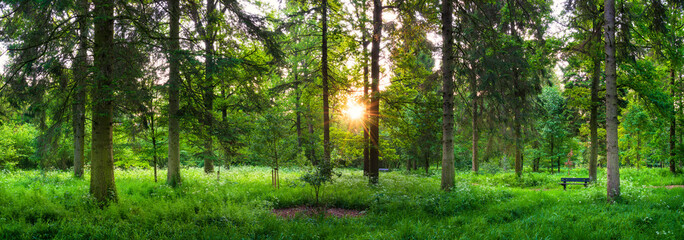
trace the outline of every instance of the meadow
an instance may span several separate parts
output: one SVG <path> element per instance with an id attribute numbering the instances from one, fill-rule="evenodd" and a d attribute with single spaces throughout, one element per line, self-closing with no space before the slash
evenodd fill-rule
<path id="1" fill-rule="evenodd" d="M 281 188 L 273 189 L 270 168 L 262 167 L 241 166 L 221 171 L 221 178 L 205 174 L 198 168 L 182 169 L 183 183 L 177 190 L 166 186 L 163 181 L 155 183 L 150 169 L 117 170 L 115 174 L 119 201 L 101 209 L 88 194 L 89 174 L 83 179 L 74 179 L 71 172 L 30 170 L 0 172 L 0 239 L 684 239 L 684 188 L 667 188 L 662 186 L 684 185 L 684 176 L 674 176 L 665 169 L 621 169 L 622 198 L 609 205 L 606 200 L 605 171 L 600 169 L 598 182 L 587 187 L 571 185 L 566 192 L 558 182 L 569 174 L 526 173 L 518 180 L 512 172 L 483 173 L 457 172 L 455 189 L 447 193 L 439 190 L 440 180 L 437 170 L 431 175 L 398 171 L 381 173 L 380 184 L 371 187 L 358 169 L 338 169 L 340 176 L 324 187 L 321 202 L 324 206 L 360 210 L 363 215 L 354 217 L 339 217 L 320 215 L 299 215 L 293 218 L 283 218 L 272 213 L 276 209 L 314 204 L 313 190 L 299 179 L 304 170 L 296 168 L 281 168 Z M 585 169 L 573 169 L 570 175 L 577 177 L 588 176 Z M 158 179 L 166 179 L 163 170 Z"/>

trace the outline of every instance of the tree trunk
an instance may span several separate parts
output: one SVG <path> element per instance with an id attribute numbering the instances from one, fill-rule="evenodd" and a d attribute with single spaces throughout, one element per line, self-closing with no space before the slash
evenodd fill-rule
<path id="1" fill-rule="evenodd" d="M 295 104 L 296 116 L 296 120 L 297 142 L 297 154 L 299 154 L 302 148 L 302 135 L 301 114 L 301 91 L 299 87 L 298 78 L 297 73 L 295 73 L 295 83 L 296 81 L 295 88 L 296 100 Z"/>
<path id="2" fill-rule="evenodd" d="M 478 108 L 477 85 L 477 81 L 475 77 L 473 77 L 471 83 L 472 107 L 472 151 L 472 172 L 477 173 L 479 169 L 478 157 L 478 153 L 479 131 L 477 122 L 478 120 L 478 111 L 477 113 Z"/>
<path id="3" fill-rule="evenodd" d="M 555 143 L 554 145 L 555 140 L 554 142 L 554 138 L 552 135 L 550 145 L 550 157 L 553 158 L 554 154 L 554 149 Z M 550 163 L 551 167 L 553 165 L 552 162 L 554 160 L 550 159 L 551 165 Z M 560 168 L 558 165 L 558 170 L 560 173 Z"/>
<path id="4" fill-rule="evenodd" d="M 168 149 L 167 184 L 173 187 L 177 187 L 182 183 L 180 171 L 180 129 L 178 112 L 179 108 L 180 83 L 179 62 L 179 53 L 180 47 L 179 43 L 180 17 L 180 13 L 179 0 L 168 0 L 170 11 L 170 29 L 168 61 L 169 61 L 169 101 L 168 112 L 169 116 L 168 129 Z"/>
<path id="5" fill-rule="evenodd" d="M 442 49 L 442 70 L 443 92 L 443 114 L 442 131 L 443 135 L 442 148 L 442 166 L 441 189 L 447 191 L 453 188 L 455 179 L 454 158 L 453 133 L 454 124 L 453 101 L 453 89 L 454 85 L 453 78 L 454 65 L 453 60 L 453 15 L 452 17 L 453 7 L 452 0 L 443 0 L 441 12 L 443 48 Z"/>
<path id="6" fill-rule="evenodd" d="M 204 169 L 205 173 L 214 173 L 213 133 L 212 135 L 213 125 L 213 110 L 214 88 L 214 74 L 215 70 L 214 55 L 214 31 L 217 24 L 216 13 L 216 0 L 207 0 L 207 11 L 206 15 L 207 23 L 207 27 L 204 29 L 205 33 L 204 39 L 205 47 L 205 82 L 203 95 L 205 113 L 204 122 L 206 133 L 204 145 L 205 156 L 204 159 Z"/>
<path id="7" fill-rule="evenodd" d="M 326 164 L 330 163 L 331 148 L 330 143 L 330 122 L 329 107 L 328 64 L 328 59 L 327 30 L 327 22 L 328 0 L 323 0 L 322 3 L 322 50 L 321 48 L 322 54 L 321 60 L 323 93 L 323 123 L 324 139 L 323 143 L 324 147 L 324 161 Z"/>
<path id="8" fill-rule="evenodd" d="M 118 76 L 113 73 L 113 64 L 115 59 L 114 52 L 114 43 L 113 39 L 114 35 L 114 4 L 112 0 L 94 0 L 94 22 L 95 26 L 94 39 L 94 61 L 95 69 L 93 97 L 91 167 L 90 192 L 99 203 L 104 205 L 111 201 L 117 202 L 117 193 L 115 184 L 113 158 L 112 146 L 113 112 L 113 78 Z"/>
<path id="9" fill-rule="evenodd" d="M 370 139 L 371 145 L 369 155 L 369 180 L 371 184 L 377 184 L 379 180 L 379 102 L 380 98 L 379 93 L 379 65 L 380 43 L 382 31 L 382 0 L 373 0 L 374 7 L 373 12 L 373 30 L 371 56 L 371 74 L 372 82 L 371 87 L 370 122 Z"/>
<path id="10" fill-rule="evenodd" d="M 615 52 L 615 0 L 604 0 L 605 34 L 605 51 L 606 61 L 605 65 L 606 85 L 606 115 L 607 165 L 607 194 L 609 203 L 617 199 L 620 195 L 619 160 L 618 137 L 617 128 L 618 130 L 617 107 L 616 65 Z"/>
<path id="11" fill-rule="evenodd" d="M 514 121 L 515 155 L 515 170 L 516 176 L 520 177 L 522 174 L 523 163 L 522 154 L 522 147 L 521 124 L 519 108 L 515 108 L 514 111 Z"/>
<path id="12" fill-rule="evenodd" d="M 597 176 L 597 169 L 598 145 L 598 107 L 599 99 L 598 95 L 601 66 L 600 58 L 598 56 L 594 56 L 593 59 L 594 63 L 591 84 L 591 97 L 590 120 L 590 141 L 591 143 L 590 150 L 589 169 L 588 167 L 590 181 L 595 181 Z"/>
<path id="13" fill-rule="evenodd" d="M 675 146 L 676 130 L 676 111 L 673 103 L 671 122 L 669 139 L 670 149 L 670 170 L 673 174 L 676 173 L 676 150 Z M 672 67 L 670 70 L 670 87 L 672 99 L 675 99 L 675 69 Z"/>
<path id="14" fill-rule="evenodd" d="M 72 112 L 72 119 L 74 138 L 73 142 L 74 154 L 74 176 L 78 178 L 82 178 L 84 171 L 83 167 L 84 165 L 85 121 L 86 82 L 88 72 L 88 61 L 87 57 L 88 39 L 88 31 L 89 27 L 88 18 L 89 0 L 81 0 L 79 3 L 79 15 L 78 20 L 79 30 L 79 34 L 78 38 L 79 44 L 77 56 L 74 60 L 74 71 L 75 89 Z"/>
<path id="15" fill-rule="evenodd" d="M 364 64 L 363 68 L 364 88 L 364 112 L 363 121 L 364 141 L 363 145 L 364 149 L 363 152 L 364 160 L 363 164 L 364 170 L 363 172 L 364 176 L 368 176 L 370 168 L 369 161 L 369 136 L 370 116 L 369 112 L 370 110 L 370 106 L 368 94 L 369 88 L 369 80 L 368 76 L 369 72 L 368 63 L 368 49 L 367 30 L 362 26 L 362 37 Z M 365 23 L 361 25 L 365 27 Z"/>
<path id="16" fill-rule="evenodd" d="M 314 135 L 315 131 L 314 133 L 313 119 L 309 119 L 308 123 L 308 128 L 310 141 L 309 142 L 310 146 L 309 153 L 309 160 L 311 161 L 312 165 L 316 166 L 318 163 L 318 162 L 315 155 L 315 144 L 314 139 L 315 141 Z M 309 110 L 310 112 L 310 108 L 307 107 Z M 308 117 L 311 118 L 311 116 Z"/>
<path id="17" fill-rule="evenodd" d="M 423 152 L 424 157 L 424 161 L 425 173 L 427 175 L 429 175 L 429 153 L 427 150 Z"/>
<path id="18" fill-rule="evenodd" d="M 150 121 L 151 133 L 152 137 L 153 153 L 153 159 L 154 179 L 156 183 L 158 181 L 157 170 L 158 163 L 157 154 L 157 147 L 156 136 L 155 125 L 154 112 L 151 113 Z"/>

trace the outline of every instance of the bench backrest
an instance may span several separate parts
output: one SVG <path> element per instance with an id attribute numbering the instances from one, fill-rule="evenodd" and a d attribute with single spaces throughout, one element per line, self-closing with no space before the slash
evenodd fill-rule
<path id="1" fill-rule="evenodd" d="M 588 178 L 561 178 L 561 181 L 566 182 L 589 182 L 590 179 Z"/>

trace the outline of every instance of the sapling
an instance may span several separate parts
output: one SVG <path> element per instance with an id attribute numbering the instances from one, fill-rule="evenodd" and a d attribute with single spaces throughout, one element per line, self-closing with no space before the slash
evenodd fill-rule
<path id="1" fill-rule="evenodd" d="M 332 182 L 333 178 L 335 175 L 339 177 L 341 174 L 333 171 L 333 166 L 331 162 L 325 161 L 321 161 L 309 171 L 300 178 L 303 181 L 309 184 L 313 187 L 315 196 L 315 205 L 319 206 L 319 199 L 321 188 L 324 184 Z"/>

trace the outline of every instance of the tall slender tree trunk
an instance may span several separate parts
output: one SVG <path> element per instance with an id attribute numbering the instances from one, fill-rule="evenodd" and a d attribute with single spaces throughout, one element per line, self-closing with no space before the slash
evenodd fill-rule
<path id="1" fill-rule="evenodd" d="M 523 164 L 522 151 L 521 120 L 521 116 L 519 108 L 514 108 L 514 130 L 515 152 L 515 170 L 516 176 L 521 177 L 522 173 Z M 517 99 L 522 103 L 522 98 Z"/>
<path id="2" fill-rule="evenodd" d="M 93 47 L 95 71 L 93 95 L 92 134 L 90 193 L 94 196 L 96 200 L 102 204 L 106 204 L 111 201 L 117 202 L 117 193 L 115 183 L 112 146 L 113 112 L 113 78 L 117 76 L 113 72 L 113 64 L 115 59 L 114 52 L 114 43 L 113 39 L 114 35 L 114 2 L 111 0 L 94 0 L 94 22 L 95 26 L 94 39 L 94 49 Z"/>
<path id="3" fill-rule="evenodd" d="M 324 139 L 323 143 L 324 147 L 324 161 L 327 165 L 330 161 L 331 150 L 330 141 L 330 126 L 329 103 L 328 61 L 327 28 L 327 22 L 328 0 L 323 0 L 322 3 L 322 49 L 321 47 L 322 55 L 321 59 L 322 69 L 323 100 L 323 113 Z"/>
<path id="4" fill-rule="evenodd" d="M 515 160 L 514 164 L 516 176 L 521 178 L 522 174 L 523 163 L 522 152 L 522 134 L 521 130 L 522 126 L 522 117 L 520 110 L 524 105 L 525 98 L 521 84 L 521 80 L 516 67 L 512 70 L 514 93 L 514 97 L 515 101 L 513 109 L 514 119 L 513 123 L 515 150 Z M 510 29 L 511 35 L 516 42 L 520 43 L 520 39 L 518 35 L 518 31 L 516 29 L 516 21 L 510 21 Z M 516 20 L 515 11 L 509 11 L 510 16 L 511 20 Z M 507 1 L 507 4 L 513 6 L 511 1 Z"/>
<path id="5" fill-rule="evenodd" d="M 308 152 L 309 160 L 311 161 L 312 165 L 316 166 L 318 164 L 318 160 L 316 159 L 315 144 L 314 130 L 313 121 L 313 117 L 310 115 L 308 115 L 308 119 L 307 123 L 308 125 L 309 139 L 309 143 L 310 147 Z M 310 112 L 310 107 L 307 103 L 307 112 L 311 113 Z"/>
<path id="6" fill-rule="evenodd" d="M 553 136 L 551 136 L 550 151 L 550 156 L 553 157 L 554 155 L 554 149 L 555 143 L 554 145 L 555 140 Z M 560 166 L 558 163 L 558 172 L 560 172 Z M 551 163 L 550 165 L 552 166 L 553 164 Z"/>
<path id="7" fill-rule="evenodd" d="M 169 61 L 169 101 L 168 112 L 169 116 L 168 129 L 168 151 L 167 182 L 170 186 L 175 187 L 181 184 L 180 163 L 180 129 L 178 112 L 179 108 L 180 82 L 179 65 L 179 58 L 178 56 L 180 48 L 179 39 L 180 21 L 180 13 L 179 0 L 168 0 L 170 11 L 170 29 L 168 61 Z"/>
<path id="8" fill-rule="evenodd" d="M 598 109 L 600 101 L 598 94 L 601 69 L 601 55 L 597 53 L 589 53 L 593 60 L 593 70 L 591 82 L 591 96 L 590 119 L 590 151 L 589 164 L 588 168 L 590 181 L 596 181 L 597 175 L 598 141 Z M 589 51 L 597 51 L 598 47 L 601 43 L 602 26 L 599 24 L 601 20 L 595 19 L 593 22 L 593 35 L 595 40 L 590 43 Z M 598 12 L 596 5 L 592 2 L 590 6 L 592 12 Z M 598 46 L 594 46 L 595 43 Z"/>
<path id="9" fill-rule="evenodd" d="M 478 156 L 479 131 L 477 121 L 478 123 L 478 108 L 477 85 L 477 80 L 474 76 L 471 81 L 472 109 L 472 144 L 471 148 L 472 154 L 472 172 L 477 173 L 479 169 Z"/>
<path id="10" fill-rule="evenodd" d="M 455 179 L 454 153 L 453 138 L 454 119 L 453 106 L 453 90 L 454 86 L 453 77 L 454 66 L 453 59 L 453 45 L 454 41 L 453 36 L 453 4 L 452 0 L 442 0 L 441 12 L 443 49 L 442 50 L 442 68 L 443 94 L 442 143 L 442 161 L 441 184 L 441 189 L 447 191 L 453 188 Z"/>
<path id="11" fill-rule="evenodd" d="M 84 156 L 85 122 L 86 81 L 88 73 L 88 61 L 87 56 L 89 23 L 88 18 L 89 0 L 81 0 L 79 3 L 79 15 L 78 19 L 79 33 L 78 39 L 79 43 L 78 52 L 74 64 L 75 91 L 72 109 L 72 119 L 74 138 L 73 142 L 74 154 L 74 176 L 78 178 L 82 178 L 84 171 Z"/>
<path id="12" fill-rule="evenodd" d="M 429 152 L 427 151 L 423 151 L 424 159 L 424 166 L 425 174 L 428 175 L 429 175 Z"/>
<path id="13" fill-rule="evenodd" d="M 598 116 L 599 98 L 598 93 L 599 89 L 600 72 L 601 62 L 599 56 L 595 55 L 593 58 L 593 72 L 591 82 L 591 97 L 590 120 L 590 143 L 591 141 L 590 151 L 589 166 L 588 168 L 590 181 L 595 181 L 597 177 L 597 168 L 598 146 Z M 598 25 L 595 27 L 601 29 Z M 598 33 L 600 36 L 600 31 L 599 29 Z"/>
<path id="14" fill-rule="evenodd" d="M 297 153 L 299 154 L 302 148 L 302 134 L 301 113 L 301 91 L 299 87 L 298 78 L 297 73 L 295 73 L 295 82 L 296 82 L 295 86 L 296 104 L 295 102 L 296 114 L 296 120 L 297 142 L 298 146 Z"/>
<path id="15" fill-rule="evenodd" d="M 671 120 L 669 145 L 670 143 L 670 170 L 672 173 L 676 173 L 676 148 L 675 144 L 676 140 L 676 111 L 673 103 Z M 672 99 L 675 99 L 675 87 L 676 89 L 675 80 L 675 71 L 674 67 L 671 67 L 670 72 L 670 87 Z"/>
<path id="16" fill-rule="evenodd" d="M 369 43 L 367 37 L 367 31 L 365 28 L 365 22 L 362 25 L 362 37 L 364 64 L 363 68 L 364 88 L 364 112 L 363 121 L 364 141 L 363 145 L 364 149 L 363 151 L 364 161 L 363 165 L 364 169 L 363 175 L 368 177 L 370 168 L 369 157 L 370 146 L 369 141 L 369 137 L 370 115 L 369 113 L 370 109 L 370 105 L 368 93 L 369 89 L 369 80 L 368 76 L 369 72 L 368 63 L 368 50 L 367 48 Z"/>
<path id="17" fill-rule="evenodd" d="M 371 145 L 369 153 L 369 180 L 371 184 L 377 184 L 379 180 L 379 102 L 380 98 L 379 93 L 379 64 L 380 44 L 382 32 L 382 0 L 373 0 L 374 9 L 373 10 L 373 29 L 371 55 L 371 76 L 372 80 L 371 89 L 370 120 L 370 139 Z"/>
<path id="18" fill-rule="evenodd" d="M 204 30 L 205 58 L 205 81 L 203 89 L 204 111 L 205 109 L 204 124 L 205 128 L 204 145 L 204 171 L 208 174 L 214 172 L 214 158 L 215 160 L 213 149 L 213 112 L 214 90 L 214 76 L 216 69 L 214 59 L 215 27 L 217 26 L 216 9 L 216 0 L 207 0 L 207 10 L 206 14 L 207 24 Z"/>
<path id="19" fill-rule="evenodd" d="M 606 119 L 607 171 L 607 194 L 609 203 L 617 199 L 620 195 L 619 160 L 618 137 L 617 128 L 618 130 L 617 107 L 616 64 L 615 53 L 615 0 L 604 0 L 605 34 L 605 50 L 606 62 L 605 66 L 606 84 Z"/>
<path id="20" fill-rule="evenodd" d="M 150 120 L 151 135 L 153 148 L 153 160 L 154 178 L 155 182 L 158 182 L 157 169 L 158 164 L 157 153 L 157 148 L 156 135 L 155 124 L 154 111 L 151 113 Z"/>

